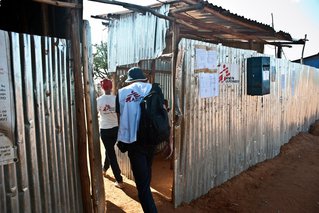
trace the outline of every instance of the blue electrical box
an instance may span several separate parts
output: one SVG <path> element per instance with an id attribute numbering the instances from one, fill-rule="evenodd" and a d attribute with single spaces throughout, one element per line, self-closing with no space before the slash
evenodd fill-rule
<path id="1" fill-rule="evenodd" d="M 250 95 L 257 95 L 261 96 L 263 95 L 270 94 L 270 57 L 252 57 L 247 59 L 247 94 Z"/>

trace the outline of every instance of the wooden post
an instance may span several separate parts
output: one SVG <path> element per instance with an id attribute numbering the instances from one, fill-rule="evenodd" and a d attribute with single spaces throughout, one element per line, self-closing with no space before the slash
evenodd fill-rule
<path id="1" fill-rule="evenodd" d="M 77 133 L 78 155 L 79 170 L 80 176 L 81 186 L 81 190 L 83 206 L 83 212 L 92 212 L 92 206 L 90 192 L 90 181 L 88 173 L 87 158 L 86 130 L 85 119 L 84 107 L 83 94 L 83 89 L 81 67 L 80 44 L 80 17 L 79 10 L 71 10 L 71 35 L 73 63 L 74 79 L 75 98 L 76 112 L 76 123 Z"/>
<path id="2" fill-rule="evenodd" d="M 46 5 L 41 5 L 42 21 L 42 31 L 43 31 L 45 35 L 49 35 L 49 28 L 48 23 L 50 23 L 48 17 L 48 6 Z"/>
<path id="3" fill-rule="evenodd" d="M 277 56 L 277 58 L 282 58 L 282 45 L 278 45 Z"/>
<path id="4" fill-rule="evenodd" d="M 150 83 L 154 83 L 155 81 L 155 74 L 156 70 L 154 69 L 156 69 L 155 65 L 157 64 L 155 63 L 156 61 L 154 58 L 151 62 L 151 72 L 150 79 Z"/>
<path id="5" fill-rule="evenodd" d="M 171 73 L 172 77 L 171 80 L 172 90 L 171 88 L 172 94 L 172 117 L 173 115 L 172 123 L 172 127 L 170 128 L 174 129 L 171 132 L 173 140 L 173 159 L 175 163 L 176 152 L 175 148 L 176 136 L 175 126 L 176 122 L 176 112 L 175 114 L 176 107 L 176 103 L 175 99 L 177 98 L 176 89 L 176 65 L 178 49 L 178 43 L 180 39 L 179 36 L 179 28 L 176 22 L 172 22 L 172 53 L 173 53 L 171 61 Z M 174 167 L 174 172 L 172 196 L 173 203 L 176 208 L 175 204 L 175 181 L 176 183 L 175 176 L 175 165 Z"/>
<path id="6" fill-rule="evenodd" d="M 112 89 L 112 93 L 113 95 L 117 95 L 119 87 L 118 89 L 118 86 L 117 71 L 112 73 L 112 78 L 111 78 L 113 86 Z"/>
<path id="7" fill-rule="evenodd" d="M 90 31 L 90 27 L 88 21 L 84 21 L 83 24 L 82 44 L 83 60 L 83 70 L 85 95 L 86 111 L 86 117 L 88 133 L 88 138 L 89 156 L 91 176 L 91 181 L 93 205 L 93 211 L 97 213 L 101 213 L 105 212 L 105 195 L 103 178 L 102 173 L 101 153 L 100 148 L 100 142 L 99 135 L 97 114 L 96 99 L 96 95 L 94 86 L 93 75 L 93 63 L 91 47 Z"/>
<path id="8" fill-rule="evenodd" d="M 300 63 L 303 64 L 304 51 L 306 42 L 307 40 L 307 34 L 305 34 L 304 44 L 303 45 L 301 59 L 300 58 Z"/>

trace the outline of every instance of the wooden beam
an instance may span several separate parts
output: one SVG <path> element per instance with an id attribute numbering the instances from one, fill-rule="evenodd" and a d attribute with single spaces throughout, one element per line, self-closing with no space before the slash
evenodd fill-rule
<path id="1" fill-rule="evenodd" d="M 89 155 L 90 168 L 91 176 L 91 190 L 93 205 L 93 211 L 97 213 L 104 213 L 106 209 L 105 208 L 105 198 L 104 183 L 102 173 L 102 166 L 100 145 L 99 130 L 97 114 L 98 114 L 96 104 L 93 75 L 93 60 L 91 40 L 91 33 L 89 23 L 86 19 L 83 23 L 82 36 L 83 42 L 82 40 L 83 67 L 84 89 L 85 93 L 86 115 L 88 141 Z"/>
<path id="2" fill-rule="evenodd" d="M 199 26 L 193 25 L 193 24 L 183 20 L 184 19 L 177 19 L 176 22 L 184 26 L 184 27 L 188 27 L 189 28 L 194 30 L 192 31 L 198 31 L 199 30 Z"/>
<path id="3" fill-rule="evenodd" d="M 220 43 L 224 43 L 225 42 L 221 39 L 216 37 L 206 37 L 198 35 L 190 34 L 181 33 L 180 36 L 180 37 L 194 40 L 198 40 L 206 42 L 214 43 L 216 44 Z"/>
<path id="4" fill-rule="evenodd" d="M 84 106 L 83 93 L 83 85 L 81 67 L 82 62 L 80 54 L 80 32 L 80 17 L 79 10 L 71 10 L 71 24 L 70 28 L 71 34 L 72 56 L 73 58 L 72 63 L 74 79 L 75 107 L 76 105 L 76 122 L 77 136 L 76 134 L 78 149 L 78 165 L 81 184 L 81 194 L 82 198 L 83 212 L 92 212 L 92 206 L 90 184 L 90 180 L 88 172 L 87 146 L 86 139 L 87 139 L 86 130 Z"/>
<path id="5" fill-rule="evenodd" d="M 305 44 L 305 40 L 301 39 L 303 40 L 294 41 L 290 42 L 267 42 L 267 44 L 271 45 L 276 45 L 274 46 L 282 45 L 280 46 L 285 45 L 289 45 L 294 44 L 299 45 L 303 45 Z"/>
<path id="6" fill-rule="evenodd" d="M 156 61 L 157 60 L 153 59 L 151 61 L 151 71 L 149 77 L 149 81 L 150 83 L 154 83 L 155 81 L 155 72 L 157 72 L 156 67 Z"/>
<path id="7" fill-rule="evenodd" d="M 81 4 L 73 3 L 59 1 L 53 0 L 34 0 L 32 1 L 37 2 L 39 3 L 53 5 L 59 7 L 69 8 L 78 9 L 82 9 L 82 5 Z"/>
<path id="8" fill-rule="evenodd" d="M 42 18 L 41 19 L 42 23 L 40 24 L 42 24 L 42 28 L 44 33 L 44 35 L 49 35 L 49 28 L 48 23 L 51 23 L 49 22 L 48 11 L 48 5 L 43 5 L 45 4 L 41 5 L 41 14 Z"/>
<path id="9" fill-rule="evenodd" d="M 178 137 L 178 141 L 180 144 L 180 131 L 178 131 L 179 133 L 177 136 L 176 133 L 175 129 L 177 120 L 176 119 L 176 100 L 177 96 L 176 85 L 176 67 L 177 63 L 178 45 L 180 40 L 179 31 L 179 26 L 174 22 L 173 21 L 172 28 L 172 41 L 171 46 L 172 44 L 172 51 L 173 55 L 171 59 L 171 76 L 172 74 L 171 81 L 171 92 L 172 112 L 172 123 L 170 139 L 170 143 L 173 143 L 172 147 L 173 151 L 173 158 L 175 163 L 177 161 L 175 160 L 178 156 L 176 152 L 177 151 L 178 152 L 181 150 L 177 150 L 175 149 L 176 141 L 176 137 Z M 176 184 L 175 184 L 177 180 L 174 178 L 173 180 L 173 183 L 172 198 L 174 206 L 176 207 L 175 203 L 176 203 L 175 193 L 176 187 L 175 189 Z M 173 169 L 174 173 L 176 171 Z M 176 175 L 174 174 L 174 176 L 175 177 Z M 172 167 L 174 168 L 175 166 Z"/>
<path id="10" fill-rule="evenodd" d="M 301 59 L 300 58 L 300 63 L 303 64 L 304 52 L 305 46 L 307 39 L 307 34 L 305 34 L 305 37 L 303 41 L 304 41 L 302 52 Z"/>
<path id="11" fill-rule="evenodd" d="M 199 3 L 192 5 L 187 6 L 179 8 L 173 9 L 170 10 L 170 13 L 179 13 L 195 10 L 200 10 L 204 8 L 204 4 L 202 2 L 200 3 Z"/>
<path id="12" fill-rule="evenodd" d="M 180 22 L 182 20 L 189 25 L 193 26 L 195 28 L 196 26 L 197 30 L 199 28 L 207 30 L 216 31 L 225 34 L 229 34 L 233 36 L 236 36 L 236 38 L 241 39 L 249 40 L 253 40 L 265 42 L 265 41 L 258 37 L 253 35 L 249 35 L 237 32 L 234 30 L 230 28 L 228 28 L 220 24 L 210 23 L 211 24 L 206 24 L 202 22 L 201 21 L 187 16 L 183 14 L 173 14 L 176 19 L 176 21 Z M 194 31 L 194 35 L 198 33 Z"/>
<path id="13" fill-rule="evenodd" d="M 206 30 L 200 29 L 202 30 L 198 30 L 196 34 L 202 35 L 203 36 L 207 36 L 205 37 L 213 35 L 224 34 L 224 32 L 212 30 L 210 30 L 204 29 Z M 183 34 L 194 34 L 194 30 L 188 29 L 183 28 L 183 29 L 180 30 L 180 33 Z"/>
<path id="14" fill-rule="evenodd" d="M 110 18 L 98 15 L 91 15 L 91 18 L 99 19 L 104 20 L 108 20 L 106 21 L 112 20 Z"/>

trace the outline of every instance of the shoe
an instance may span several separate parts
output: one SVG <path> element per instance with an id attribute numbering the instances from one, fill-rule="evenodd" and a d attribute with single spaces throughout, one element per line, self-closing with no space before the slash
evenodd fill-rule
<path id="1" fill-rule="evenodd" d="M 123 189 L 124 187 L 124 183 L 122 182 L 117 182 L 117 181 L 114 183 L 115 187 L 116 187 L 120 189 Z"/>
<path id="2" fill-rule="evenodd" d="M 105 178 L 107 178 L 107 170 L 104 170 L 104 168 L 102 173 Z"/>
<path id="3" fill-rule="evenodd" d="M 106 173 L 109 168 L 108 166 L 106 170 L 103 166 L 102 170 L 104 171 L 102 173 L 105 178 L 107 177 L 107 174 Z"/>

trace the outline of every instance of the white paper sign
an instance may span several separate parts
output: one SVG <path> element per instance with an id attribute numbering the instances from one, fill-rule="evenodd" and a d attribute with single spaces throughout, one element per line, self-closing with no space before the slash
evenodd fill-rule
<path id="1" fill-rule="evenodd" d="M 8 36 L 6 32 L 0 30 L 0 165 L 4 165 L 13 162 L 14 156 L 14 146 L 13 141 L 14 116 L 13 118 L 14 106 L 13 99 L 11 91 L 12 86 L 10 64 L 10 59 L 9 55 L 10 55 L 9 41 Z"/>
<path id="2" fill-rule="evenodd" d="M 219 85 L 218 74 L 216 73 L 200 73 L 199 76 L 199 94 L 201 98 L 207 98 L 211 97 L 218 96 L 219 90 Z"/>
<path id="3" fill-rule="evenodd" d="M 196 48 L 195 53 L 195 70 L 203 70 L 205 69 L 212 70 L 217 68 L 217 52 L 214 50 L 206 50 L 206 48 Z"/>
<path id="4" fill-rule="evenodd" d="M 206 50 L 207 49 L 197 48 L 195 52 L 196 56 L 195 57 L 196 60 L 195 65 L 195 69 L 205 69 L 207 65 L 206 66 L 207 62 L 207 55 Z"/>
<path id="5" fill-rule="evenodd" d="M 268 70 L 264 71 L 263 72 L 263 80 L 265 81 L 266 79 L 266 81 L 270 79 L 270 71 Z"/>
<path id="6" fill-rule="evenodd" d="M 207 53 L 207 68 L 210 69 L 217 69 L 217 51 L 213 50 L 208 50 Z"/>

